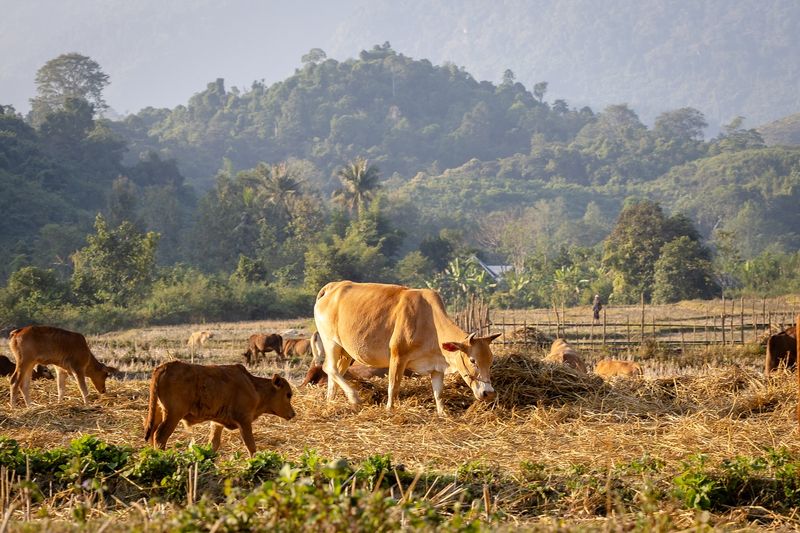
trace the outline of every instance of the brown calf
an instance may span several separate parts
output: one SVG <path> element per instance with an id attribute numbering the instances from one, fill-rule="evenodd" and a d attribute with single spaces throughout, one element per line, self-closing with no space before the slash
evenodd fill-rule
<path id="1" fill-rule="evenodd" d="M 13 374 L 16 368 L 16 364 L 4 355 L 0 355 L 0 376 L 9 376 Z M 36 365 L 31 376 L 33 380 L 46 379 L 53 380 L 54 376 L 48 367 L 43 365 Z"/>
<path id="2" fill-rule="evenodd" d="M 248 340 L 248 349 L 242 354 L 247 364 L 255 364 L 260 356 L 269 351 L 275 351 L 280 358 L 283 358 L 283 340 L 280 334 L 252 334 Z"/>
<path id="3" fill-rule="evenodd" d="M 150 384 L 149 409 L 145 426 L 145 441 L 163 450 L 169 438 L 181 420 L 190 425 L 208 421 L 213 421 L 210 442 L 215 451 L 219 449 L 223 427 L 231 430 L 238 429 L 251 457 L 257 451 L 252 431 L 252 422 L 262 414 L 272 414 L 288 420 L 296 416 L 291 404 L 292 390 L 287 380 L 275 374 L 272 379 L 258 377 L 251 374 L 241 365 L 197 365 L 174 360 L 158 366 L 153 372 Z"/>
<path id="4" fill-rule="evenodd" d="M 782 331 L 770 336 L 767 341 L 766 357 L 765 362 L 765 374 L 769 374 L 783 364 L 789 369 L 795 369 L 797 362 L 797 331 L 795 326 L 791 326 Z"/>
<path id="5" fill-rule="evenodd" d="M 577 351 L 572 348 L 565 339 L 559 338 L 553 342 L 549 354 L 544 358 L 547 361 L 563 364 L 576 370 L 585 374 L 587 370 L 585 364 Z"/>
<path id="6" fill-rule="evenodd" d="M 44 326 L 28 326 L 11 332 L 9 346 L 17 361 L 17 366 L 11 378 L 11 405 L 15 406 L 17 397 L 20 391 L 26 405 L 30 405 L 29 387 L 33 368 L 36 364 L 56 365 L 58 392 L 58 400 L 62 401 L 67 374 L 72 374 L 79 386 L 84 403 L 88 403 L 88 390 L 84 378 L 88 376 L 99 393 L 105 393 L 107 376 L 117 372 L 115 368 L 107 366 L 97 360 L 90 350 L 85 338 L 82 334 L 54 327 Z"/>
<path id="7" fill-rule="evenodd" d="M 296 338 L 290 339 L 284 338 L 283 340 L 282 351 L 284 356 L 305 357 L 311 354 L 311 340 L 308 338 Z"/>

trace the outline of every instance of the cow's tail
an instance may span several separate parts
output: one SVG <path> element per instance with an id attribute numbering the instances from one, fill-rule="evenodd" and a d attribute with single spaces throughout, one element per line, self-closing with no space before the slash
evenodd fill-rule
<path id="1" fill-rule="evenodd" d="M 15 360 L 15 369 L 11 376 L 10 381 L 12 388 L 17 384 L 20 378 L 20 373 L 19 371 L 20 367 L 19 362 L 21 361 L 21 357 L 19 345 L 19 339 L 15 336 L 21 329 L 14 329 L 9 336 L 9 348 L 13 355 Z"/>
<path id="2" fill-rule="evenodd" d="M 765 375 L 769 375 L 771 371 L 777 367 L 777 357 L 774 353 L 775 349 L 775 336 L 773 335 L 768 338 L 767 343 L 766 349 L 765 364 Z"/>
<path id="3" fill-rule="evenodd" d="M 322 287 L 318 293 L 317 298 L 316 296 L 316 301 L 318 301 L 330 290 L 332 286 L 338 283 L 339 282 L 329 282 L 329 283 Z"/>
<path id="4" fill-rule="evenodd" d="M 145 442 L 150 442 L 152 436 L 156 428 L 154 427 L 157 410 L 159 408 L 157 404 L 158 400 L 158 381 L 163 370 L 164 369 L 160 367 L 155 369 L 150 384 L 150 394 L 147 418 L 145 424 L 145 434 L 144 436 Z"/>

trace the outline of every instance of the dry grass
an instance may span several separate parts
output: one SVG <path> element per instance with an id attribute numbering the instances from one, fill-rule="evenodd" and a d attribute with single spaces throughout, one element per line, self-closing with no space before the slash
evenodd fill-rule
<path id="1" fill-rule="evenodd" d="M 299 389 L 293 399 L 299 417 L 289 422 L 270 416 L 262 417 L 255 425 L 257 448 L 274 450 L 293 460 L 310 447 L 326 457 L 359 460 L 375 454 L 391 453 L 393 460 L 413 470 L 426 469 L 452 473 L 467 462 L 476 461 L 513 476 L 520 475 L 522 461 L 534 461 L 559 470 L 578 465 L 614 467 L 650 455 L 675 468 L 688 456 L 702 451 L 713 461 L 740 455 L 760 455 L 765 448 L 786 447 L 794 453 L 800 452 L 796 436 L 796 381 L 792 375 L 782 374 L 768 380 L 755 370 L 738 366 L 698 366 L 694 374 L 605 381 L 593 375 L 579 375 L 569 369 L 542 362 L 536 354 L 511 352 L 496 358 L 492 377 L 500 398 L 492 405 L 475 403 L 470 391 L 459 378 L 447 377 L 444 398 L 449 416 L 437 418 L 428 378 L 406 378 L 402 384 L 400 406 L 390 413 L 384 408 L 387 380 L 381 379 L 359 384 L 364 404 L 354 410 L 340 392 L 332 403 L 326 402 L 323 388 L 309 387 Z M 147 407 L 148 373 L 157 363 L 174 357 L 189 358 L 185 342 L 189 332 L 200 327 L 175 327 L 128 331 L 89 339 L 99 359 L 121 365 L 131 379 L 109 381 L 107 394 L 100 397 L 93 391 L 90 405 L 84 406 L 74 382 L 68 382 L 67 400 L 55 404 L 55 382 L 34 382 L 32 396 L 38 406 L 8 410 L 9 380 L 0 380 L 0 396 L 7 403 L 0 416 L 0 432 L 27 447 L 43 448 L 62 445 L 88 432 L 108 442 L 144 447 L 142 426 Z M 309 326 L 307 322 L 202 325 L 216 335 L 198 354 L 201 362 L 237 362 L 248 333 Z M 308 365 L 304 360 L 279 364 L 267 363 L 253 370 L 263 376 L 279 370 L 297 384 Z M 205 442 L 209 425 L 203 424 L 187 429 L 179 426 L 170 443 L 179 440 Z M 237 434 L 226 431 L 221 452 L 224 458 L 245 450 Z M 499 494 L 497 505 L 513 507 L 513 494 Z M 779 517 L 779 524 L 800 525 L 788 517 Z"/>

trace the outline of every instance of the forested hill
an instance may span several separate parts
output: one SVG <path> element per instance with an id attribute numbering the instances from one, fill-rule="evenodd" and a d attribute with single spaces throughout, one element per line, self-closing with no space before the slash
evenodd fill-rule
<path id="1" fill-rule="evenodd" d="M 359 58 L 341 62 L 326 58 L 319 49 L 309 54 L 294 75 L 268 87 L 258 81 L 245 91 L 227 87 L 221 78 L 190 99 L 188 103 L 171 110 L 146 109 L 120 123 L 118 132 L 128 140 L 133 155 L 151 149 L 176 159 L 189 181 L 207 188 L 216 172 L 230 164 L 235 169 L 251 168 L 260 161 L 280 161 L 293 158 L 311 160 L 327 179 L 334 169 L 357 156 L 366 157 L 388 177 L 395 173 L 407 178 L 432 165 L 442 169 L 458 166 L 473 158 L 491 160 L 529 151 L 532 135 L 542 134 L 545 141 L 570 141 L 592 117 L 591 109 L 574 110 L 561 100 L 546 104 L 543 92 L 529 91 L 509 75 L 500 85 L 478 81 L 468 72 L 453 65 L 436 66 L 425 60 L 413 60 L 385 45 L 361 52 Z M 324 182 L 316 184 L 329 193 L 330 187 Z"/>
<path id="2" fill-rule="evenodd" d="M 704 113 L 714 134 L 737 115 L 745 116 L 749 127 L 800 111 L 800 93 L 796 90 L 800 72 L 800 11 L 795 0 L 705 0 L 700 2 L 664 0 L 563 0 L 513 0 L 448 2 L 368 0 L 358 12 L 350 15 L 338 29 L 336 41 L 328 51 L 337 57 L 386 39 L 409 55 L 428 58 L 435 62 L 451 61 L 464 66 L 479 79 L 499 80 L 505 68 L 511 69 L 528 87 L 540 81 L 549 81 L 552 93 L 573 103 L 598 108 L 626 101 L 649 125 L 662 110 L 690 106 Z"/>

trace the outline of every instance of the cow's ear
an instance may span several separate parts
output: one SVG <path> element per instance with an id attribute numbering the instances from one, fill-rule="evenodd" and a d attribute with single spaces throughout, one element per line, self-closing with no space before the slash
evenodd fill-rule
<path id="1" fill-rule="evenodd" d="M 446 342 L 442 344 L 442 348 L 447 351 L 452 352 L 458 351 L 463 349 L 462 345 L 460 343 L 452 342 Z"/>
<path id="2" fill-rule="evenodd" d="M 274 385 L 276 386 L 280 386 L 283 380 L 283 378 L 279 375 L 277 373 L 273 376 L 272 380 Z"/>

